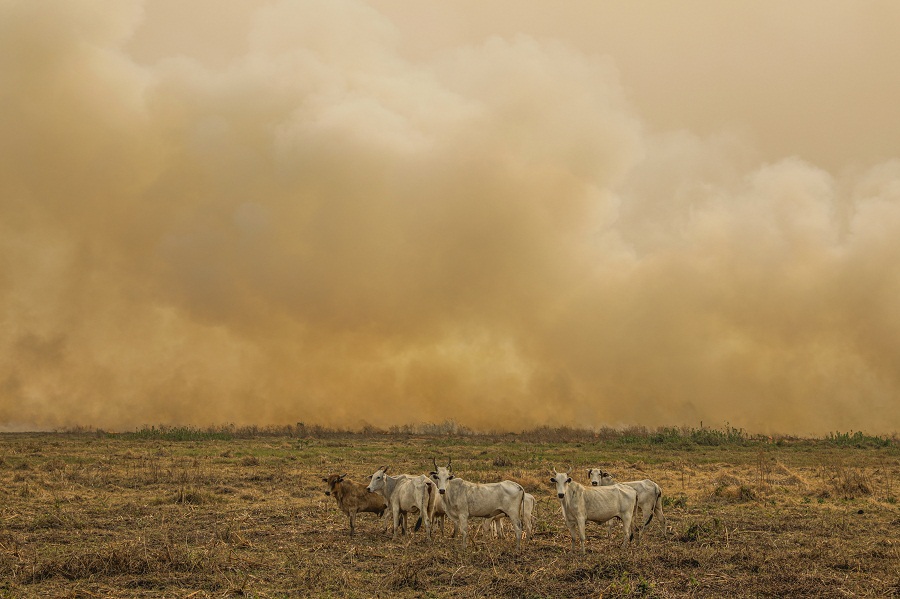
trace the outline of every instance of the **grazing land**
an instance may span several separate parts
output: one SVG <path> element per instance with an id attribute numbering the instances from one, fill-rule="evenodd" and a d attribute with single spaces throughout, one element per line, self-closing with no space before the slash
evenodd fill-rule
<path id="1" fill-rule="evenodd" d="M 337 433 L 299 426 L 277 431 L 222 429 L 146 429 L 132 433 L 80 432 L 0 435 L 0 597 L 504 597 L 846 597 L 894 597 L 900 594 L 900 446 L 897 439 L 840 434 L 817 440 L 753 438 L 736 431 L 683 430 L 625 433 L 542 429 L 517 435 L 474 435 L 465 431 Z M 347 518 L 324 493 L 323 475 L 344 474 L 361 483 L 380 465 L 389 464 L 393 472 L 426 473 L 434 456 L 441 465 L 451 456 L 455 475 L 477 482 L 515 479 L 537 498 L 535 532 L 517 553 L 512 535 L 492 540 L 473 522 L 468 550 L 440 532 L 430 544 L 423 530 L 393 542 L 374 514 L 359 516 L 356 537 L 350 538 Z M 601 466 L 622 480 L 653 478 L 663 489 L 668 531 L 652 520 L 639 542 L 620 550 L 620 528 L 609 538 L 606 525 L 588 524 L 587 555 L 575 554 L 547 473 L 551 467 L 569 471 L 575 480 L 587 484 L 586 469 Z"/>

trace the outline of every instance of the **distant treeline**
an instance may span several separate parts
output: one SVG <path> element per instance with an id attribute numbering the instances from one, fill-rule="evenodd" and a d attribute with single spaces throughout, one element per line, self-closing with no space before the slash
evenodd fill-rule
<path id="1" fill-rule="evenodd" d="M 751 434 L 744 430 L 727 425 L 723 428 L 699 427 L 660 427 L 655 429 L 639 426 L 620 428 L 603 427 L 598 429 L 544 426 L 517 432 L 478 431 L 449 420 L 438 424 L 426 423 L 392 426 L 386 429 L 368 425 L 356 430 L 333 428 L 300 422 L 293 425 L 264 426 L 227 424 L 205 427 L 160 425 L 143 427 L 137 430 L 117 433 L 82 427 L 60 430 L 56 432 L 72 434 L 90 434 L 135 439 L 179 441 L 225 440 L 264 437 L 321 438 L 422 437 L 472 437 L 480 439 L 516 440 L 534 443 L 607 443 L 621 445 L 665 445 L 682 447 L 697 446 L 723 446 L 767 444 L 781 445 L 816 444 L 850 447 L 885 447 L 900 446 L 900 437 L 895 433 L 889 436 L 869 435 L 862 432 L 830 433 L 823 437 Z"/>

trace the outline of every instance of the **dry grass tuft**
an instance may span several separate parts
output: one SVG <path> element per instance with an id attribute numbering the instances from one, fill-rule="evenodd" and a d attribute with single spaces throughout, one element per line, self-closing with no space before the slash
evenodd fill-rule
<path id="1" fill-rule="evenodd" d="M 204 505 L 219 500 L 216 496 L 197 488 L 189 488 L 181 487 L 170 497 L 169 501 L 176 504 Z"/>
<path id="2" fill-rule="evenodd" d="M 720 485 L 715 488 L 713 492 L 713 496 L 724 499 L 734 501 L 743 502 L 756 500 L 758 496 L 756 491 L 752 488 L 746 485 Z"/>
<path id="3" fill-rule="evenodd" d="M 742 479 L 732 474 L 725 473 L 717 477 L 716 482 L 717 487 L 738 486 L 742 486 L 746 483 Z"/>
<path id="4" fill-rule="evenodd" d="M 771 484 L 783 486 L 796 487 L 802 490 L 809 489 L 811 485 L 803 476 L 779 462 L 776 462 L 773 469 Z"/>
<path id="5" fill-rule="evenodd" d="M 492 465 L 496 468 L 504 468 L 508 467 L 513 466 L 513 462 L 507 457 L 502 455 L 497 455 L 492 461 Z"/>
<path id="6" fill-rule="evenodd" d="M 852 467 L 846 468 L 840 466 L 837 470 L 833 483 L 837 496 L 847 499 L 853 499 L 859 497 L 869 496 L 873 494 L 873 486 L 871 481 L 865 471 L 859 468 Z"/>

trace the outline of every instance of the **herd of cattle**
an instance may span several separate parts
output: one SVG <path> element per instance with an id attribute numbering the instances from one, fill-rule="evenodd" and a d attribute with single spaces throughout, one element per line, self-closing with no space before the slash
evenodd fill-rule
<path id="1" fill-rule="evenodd" d="M 433 459 L 434 469 L 427 475 L 388 475 L 388 465 L 379 468 L 371 475 L 368 486 L 348 480 L 346 475 L 332 475 L 322 479 L 328 485 L 325 494 L 335 498 L 339 509 L 349 517 L 350 535 L 355 534 L 356 514 L 366 512 L 373 512 L 388 519 L 392 517 L 394 539 L 399 534 L 407 534 L 406 514 L 417 515 L 416 531 L 424 523 L 428 539 L 432 538 L 432 529 L 435 524 L 443 530 L 445 516 L 449 518 L 453 526 L 453 535 L 460 534 L 462 546 L 466 547 L 469 518 L 483 518 L 485 532 L 491 529 L 496 533 L 501 529 L 502 519 L 508 518 L 515 532 L 516 546 L 520 548 L 523 535 L 531 536 L 534 522 L 535 497 L 525 491 L 521 484 L 508 480 L 486 484 L 467 481 L 453 474 L 450 459 L 446 465 L 439 467 Z M 580 541 L 582 554 L 585 550 L 585 526 L 588 521 L 601 523 L 620 519 L 624 526 L 623 548 L 633 537 L 633 527 L 643 529 L 655 515 L 660 520 L 665 534 L 666 523 L 662 508 L 662 493 L 660 487 L 650 479 L 619 484 L 606 472 L 598 468 L 592 468 L 587 471 L 592 486 L 588 487 L 574 481 L 566 472 L 552 471 L 550 482 L 554 484 L 563 516 L 572 538 L 573 551 L 576 540 Z"/>

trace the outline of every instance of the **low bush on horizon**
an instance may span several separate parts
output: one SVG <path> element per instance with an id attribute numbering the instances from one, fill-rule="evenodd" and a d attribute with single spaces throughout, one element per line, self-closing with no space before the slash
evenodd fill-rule
<path id="1" fill-rule="evenodd" d="M 114 433 L 87 427 L 79 427 L 55 431 L 64 434 L 92 434 L 133 439 L 179 441 L 225 441 L 263 437 L 290 437 L 305 438 L 358 437 L 466 437 L 497 440 L 515 440 L 534 443 L 607 443 L 626 446 L 633 445 L 692 447 L 763 445 L 823 444 L 836 447 L 883 448 L 900 445 L 900 437 L 895 433 L 891 435 L 871 435 L 859 431 L 831 432 L 821 437 L 753 434 L 727 424 L 723 428 L 707 427 L 672 426 L 653 429 L 642 426 L 632 426 L 620 428 L 603 427 L 596 429 L 564 426 L 552 427 L 545 425 L 516 432 L 492 431 L 477 431 L 449 420 L 439 424 L 429 423 L 399 425 L 384 429 L 368 425 L 356 430 L 304 424 L 259 426 L 227 424 L 202 427 L 194 426 L 146 425 L 137 430 Z"/>

